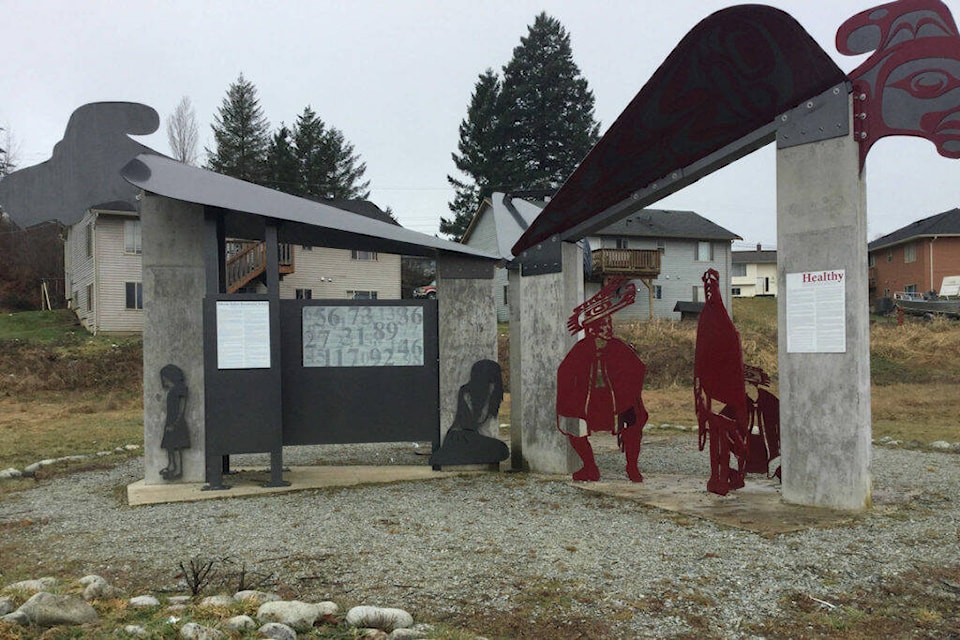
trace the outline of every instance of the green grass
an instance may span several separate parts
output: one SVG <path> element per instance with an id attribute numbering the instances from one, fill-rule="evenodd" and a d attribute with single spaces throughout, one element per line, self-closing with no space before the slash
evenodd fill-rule
<path id="1" fill-rule="evenodd" d="M 53 343 L 63 345 L 76 344 L 85 340 L 92 338 L 82 327 L 74 314 L 67 310 L 58 310 L 54 311 L 36 311 L 12 313 L 0 313 L 0 341 L 7 340 L 17 340 L 48 344 Z"/>

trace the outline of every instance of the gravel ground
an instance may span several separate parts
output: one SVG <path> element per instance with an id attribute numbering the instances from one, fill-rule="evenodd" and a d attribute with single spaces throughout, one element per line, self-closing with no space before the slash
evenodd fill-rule
<path id="1" fill-rule="evenodd" d="M 617 637 L 667 638 L 689 631 L 689 615 L 706 615 L 713 632 L 724 637 L 748 637 L 740 625 L 775 614 L 781 596 L 797 592 L 821 599 L 920 567 L 960 565 L 960 458 L 956 454 L 874 448 L 874 495 L 907 497 L 898 504 L 883 503 L 853 525 L 767 537 L 579 489 L 562 479 L 506 473 L 300 492 L 282 495 L 129 508 L 122 503 L 120 488 L 142 476 L 142 460 L 132 460 L 107 471 L 84 472 L 48 481 L 0 501 L 0 532 L 38 564 L 37 577 L 64 569 L 108 575 L 123 587 L 123 575 L 155 580 L 157 590 L 176 587 L 176 563 L 194 556 L 238 558 L 259 570 L 273 571 L 302 598 L 405 608 L 421 622 L 442 621 L 452 624 L 469 615 L 475 632 L 484 612 L 510 610 L 534 590 L 549 588 L 574 597 L 564 601 L 568 620 L 602 619 Z M 410 444 L 303 447 L 286 452 L 286 464 L 427 464 Z M 649 438 L 640 459 L 642 473 L 708 476 L 707 455 L 697 451 L 695 435 Z M 597 455 L 604 479 L 624 479 L 622 454 L 608 450 Z M 31 519 L 33 526 L 2 526 Z M 255 461 L 236 457 L 234 467 Z"/>

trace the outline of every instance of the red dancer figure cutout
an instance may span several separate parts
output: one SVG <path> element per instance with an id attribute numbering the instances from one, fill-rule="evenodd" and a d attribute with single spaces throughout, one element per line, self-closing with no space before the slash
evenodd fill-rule
<path id="1" fill-rule="evenodd" d="M 583 329 L 587 335 L 573 346 L 558 368 L 556 409 L 559 429 L 564 433 L 583 462 L 583 467 L 572 475 L 574 480 L 597 481 L 601 477 L 587 436 L 598 431 L 607 431 L 617 435 L 619 444 L 626 457 L 626 472 L 632 482 L 643 482 L 638 466 L 643 427 L 648 418 L 641 396 L 646 367 L 631 346 L 614 337 L 611 316 L 616 311 L 633 303 L 636 295 L 636 286 L 621 278 L 612 281 L 599 292 L 574 310 L 568 321 L 568 329 L 574 334 Z M 586 422 L 586 433 L 565 431 L 560 425 L 559 416 L 582 419 Z"/>

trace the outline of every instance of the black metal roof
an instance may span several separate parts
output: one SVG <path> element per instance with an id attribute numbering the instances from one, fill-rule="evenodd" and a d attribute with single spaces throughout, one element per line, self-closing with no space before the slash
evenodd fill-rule
<path id="1" fill-rule="evenodd" d="M 596 235 L 611 236 L 635 236 L 662 238 L 679 238 L 703 240 L 742 240 L 741 237 L 692 211 L 680 211 L 645 209 L 634 213 L 600 230 Z"/>
<path id="2" fill-rule="evenodd" d="M 732 251 L 731 254 L 732 263 L 737 264 L 777 264 L 777 254 L 776 250 L 750 250 L 748 251 Z"/>
<path id="3" fill-rule="evenodd" d="M 460 244 L 410 230 L 397 225 L 355 214 L 333 206 L 298 197 L 178 162 L 169 158 L 148 154 L 141 154 L 127 164 L 120 172 L 124 179 L 147 192 L 191 203 L 199 204 L 238 214 L 249 214 L 278 221 L 278 240 L 284 242 L 341 248 L 377 251 L 404 255 L 435 256 L 439 251 L 484 259 L 499 260 L 497 256 Z M 248 231 L 255 227 L 249 215 L 234 215 L 227 221 L 227 234 L 231 234 L 231 224 Z M 237 232 L 236 237 L 253 237 Z"/>
<path id="4" fill-rule="evenodd" d="M 907 242 L 918 238 L 940 236 L 953 236 L 960 235 L 960 209 L 955 208 L 914 222 L 873 241 L 868 244 L 868 250 L 870 251 Z"/>

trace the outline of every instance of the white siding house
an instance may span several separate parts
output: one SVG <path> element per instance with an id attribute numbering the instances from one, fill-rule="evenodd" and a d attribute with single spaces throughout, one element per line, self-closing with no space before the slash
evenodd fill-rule
<path id="1" fill-rule="evenodd" d="M 142 331 L 143 311 L 141 268 L 140 222 L 136 211 L 128 203 L 116 202 L 90 208 L 78 223 L 68 227 L 64 251 L 65 273 L 65 292 L 70 307 L 74 310 L 83 326 L 93 333 L 136 333 Z"/>
<path id="2" fill-rule="evenodd" d="M 757 244 L 757 249 L 753 251 L 732 251 L 732 276 L 731 281 L 733 297 L 777 296 L 777 255 L 775 250 L 762 250 L 761 246 Z"/>
<path id="3" fill-rule="evenodd" d="M 291 249 L 293 260 L 293 272 L 282 276 L 280 283 L 280 298 L 387 299 L 399 299 L 401 295 L 401 257 L 394 254 L 293 245 Z"/>
<path id="4" fill-rule="evenodd" d="M 83 326 L 92 333 L 138 333 L 143 331 L 142 260 L 139 216 L 133 205 L 125 202 L 115 202 L 90 208 L 79 222 L 67 228 L 64 253 L 65 291 L 69 307 L 74 310 Z M 292 259 L 280 280 L 280 297 L 285 299 L 302 298 L 358 299 L 399 299 L 401 295 L 401 259 L 399 255 L 362 251 L 292 245 L 290 249 Z M 252 280 L 247 287 L 250 291 L 258 288 L 258 280 Z"/>
<path id="5" fill-rule="evenodd" d="M 637 298 L 634 304 L 618 312 L 616 318 L 623 320 L 658 318 L 681 319 L 681 312 L 673 310 L 678 302 L 704 302 L 702 276 L 710 268 L 718 270 L 725 306 L 730 307 L 731 243 L 740 237 L 692 211 L 641 210 L 587 238 L 586 248 L 591 252 L 592 275 L 585 277 L 585 298 L 592 296 L 603 286 L 604 279 L 617 274 L 603 270 L 601 256 L 606 249 L 623 256 L 622 250 L 644 260 L 644 278 L 635 280 Z M 542 210 L 543 203 L 528 201 L 510 194 L 494 193 L 481 205 L 461 241 L 469 246 L 513 259 L 510 249 Z M 494 282 L 495 298 L 498 302 L 498 321 L 508 321 L 509 315 L 506 300 L 507 275 L 505 269 L 496 269 Z M 651 290 L 653 301 L 653 314 L 650 306 Z"/>
<path id="6" fill-rule="evenodd" d="M 461 240 L 463 244 L 501 256 L 506 262 L 512 259 L 511 247 L 539 214 L 545 204 L 497 192 L 486 198 L 472 220 Z M 507 301 L 508 274 L 506 268 L 496 268 L 492 285 L 497 306 L 497 322 L 509 322 L 509 309 Z"/>

